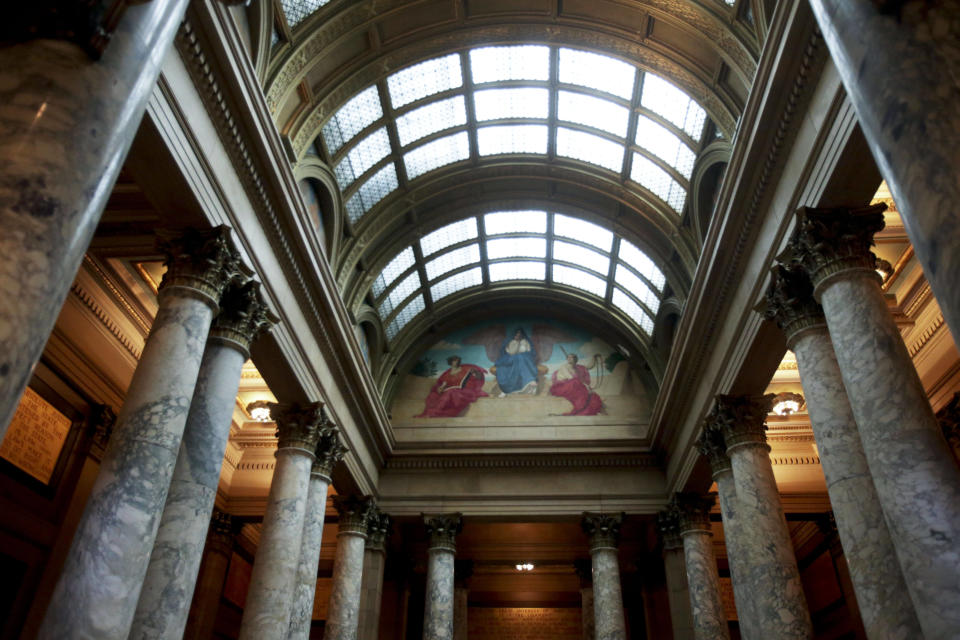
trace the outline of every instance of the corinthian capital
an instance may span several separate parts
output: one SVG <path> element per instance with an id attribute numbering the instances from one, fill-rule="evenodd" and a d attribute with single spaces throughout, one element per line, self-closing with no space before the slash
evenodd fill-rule
<path id="1" fill-rule="evenodd" d="M 367 537 L 369 524 L 376 511 L 376 501 L 370 496 L 334 495 L 331 500 L 339 515 L 338 533 L 350 533 Z"/>
<path id="2" fill-rule="evenodd" d="M 676 512 L 668 506 L 666 510 L 658 512 L 657 517 L 657 523 L 659 532 L 663 541 L 663 550 L 668 550 L 682 548 L 682 539 L 680 533 L 679 523 Z"/>
<path id="3" fill-rule="evenodd" d="M 676 520 L 680 535 L 688 531 L 703 531 L 710 532 L 709 512 L 715 503 L 715 499 L 711 496 L 692 493 L 676 493 L 668 506 L 668 510 Z"/>
<path id="4" fill-rule="evenodd" d="M 584 512 L 580 523 L 584 531 L 589 537 L 591 551 L 603 548 L 617 548 L 620 529 L 625 514 L 623 512 L 611 514 Z"/>
<path id="5" fill-rule="evenodd" d="M 748 445 L 759 445 L 766 446 L 766 418 L 772 407 L 774 394 L 765 395 L 717 395 L 714 411 L 717 422 L 720 426 L 727 449 L 727 454 L 736 447 Z"/>
<path id="6" fill-rule="evenodd" d="M 870 249 L 873 244 L 873 235 L 884 228 L 883 212 L 887 209 L 883 203 L 861 208 L 818 208 L 802 207 L 797 211 L 795 229 L 787 250 L 780 258 L 781 262 L 797 262 L 809 273 L 815 292 L 819 291 L 823 285 L 838 275 L 847 272 L 857 271 L 870 273 L 879 278 L 875 272 L 876 258 Z"/>
<path id="7" fill-rule="evenodd" d="M 250 274 L 243 264 L 230 236 L 230 230 L 225 224 L 211 229 L 202 231 L 190 229 L 177 233 L 161 231 L 158 235 L 158 249 L 167 256 L 164 264 L 167 268 L 159 288 L 160 296 L 166 295 L 175 291 L 179 294 L 198 298 L 217 310 L 219 301 L 228 283 L 232 280 Z"/>
<path id="8" fill-rule="evenodd" d="M 235 347 L 249 359 L 249 347 L 259 334 L 267 330 L 280 319 L 271 311 L 263 298 L 259 282 L 250 280 L 242 284 L 232 283 L 228 285 L 220 300 L 220 310 L 211 327 L 210 340 Z"/>
<path id="9" fill-rule="evenodd" d="M 367 539 L 366 548 L 378 551 L 385 551 L 386 540 L 390 535 L 392 523 L 390 516 L 376 508 L 374 508 L 367 524 Z"/>
<path id="10" fill-rule="evenodd" d="M 455 539 L 462 529 L 462 513 L 451 513 L 449 514 L 432 514 L 434 515 L 423 514 L 424 521 L 429 538 L 429 549 L 445 549 L 455 553 Z"/>
<path id="11" fill-rule="evenodd" d="M 331 476 L 333 467 L 340 461 L 348 449 L 341 441 L 338 430 L 328 421 L 321 431 L 315 450 L 315 458 L 311 472 L 325 477 L 329 480 Z"/>
<path id="12" fill-rule="evenodd" d="M 704 422 L 703 430 L 697 441 L 698 451 L 707 458 L 712 470 L 712 475 L 714 479 L 725 472 L 731 471 L 731 462 L 726 452 L 727 448 L 722 429 L 723 423 L 718 414 L 717 404 L 716 403 Z"/>
<path id="13" fill-rule="evenodd" d="M 764 317 L 775 322 L 785 333 L 788 345 L 804 330 L 814 327 L 825 327 L 825 320 L 822 308 L 813 297 L 813 286 L 808 275 L 799 265 L 793 264 L 786 266 L 778 263 L 771 271 L 771 281 L 767 291 L 763 313 Z"/>
<path id="14" fill-rule="evenodd" d="M 325 431 L 333 428 L 326 415 L 322 401 L 303 405 L 296 403 L 268 403 L 271 415 L 277 426 L 278 449 L 294 448 L 302 450 L 314 456 L 318 440 Z"/>

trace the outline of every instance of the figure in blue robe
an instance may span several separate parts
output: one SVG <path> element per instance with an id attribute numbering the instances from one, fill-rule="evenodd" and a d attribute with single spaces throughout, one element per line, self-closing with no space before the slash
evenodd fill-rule
<path id="1" fill-rule="evenodd" d="M 522 328 L 518 328 L 512 338 L 505 339 L 502 345 L 499 356 L 495 363 L 495 375 L 501 391 L 501 396 L 512 393 L 536 393 L 538 372 L 537 361 L 537 356 L 532 344 Z"/>

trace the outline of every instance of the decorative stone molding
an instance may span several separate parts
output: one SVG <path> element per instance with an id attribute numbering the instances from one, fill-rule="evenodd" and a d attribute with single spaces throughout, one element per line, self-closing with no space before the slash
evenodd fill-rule
<path id="1" fill-rule="evenodd" d="M 476 469 L 559 468 L 581 468 L 614 467 L 646 468 L 659 466 L 660 462 L 654 454 L 573 455 L 565 456 L 556 454 L 546 455 L 525 455 L 471 456 L 458 456 L 442 457 L 438 456 L 408 457 L 395 456 L 388 460 L 385 465 L 387 470 Z"/>
<path id="2" fill-rule="evenodd" d="M 313 456 L 320 437 L 325 431 L 333 428 L 324 411 L 324 403 L 319 402 L 303 405 L 296 403 L 269 403 L 271 415 L 277 426 L 276 435 L 278 439 L 278 450 L 289 448 L 300 449 Z"/>
<path id="3" fill-rule="evenodd" d="M 675 520 L 681 536 L 688 531 L 704 531 L 710 533 L 711 531 L 709 514 L 716 501 L 713 496 L 694 493 L 675 493 L 667 508 Z"/>
<path id="4" fill-rule="evenodd" d="M 733 449 L 742 446 L 764 446 L 769 450 L 766 440 L 766 418 L 771 410 L 774 394 L 764 395 L 718 395 L 716 399 L 715 412 L 717 420 L 721 426 L 728 456 Z"/>
<path id="5" fill-rule="evenodd" d="M 808 272 L 814 288 L 814 297 L 832 279 L 845 272 L 858 271 L 872 275 L 880 283 L 883 279 L 875 271 L 876 257 L 870 249 L 873 245 L 873 235 L 884 228 L 883 213 L 887 206 L 882 203 L 860 208 L 821 208 L 801 207 L 796 214 L 796 225 L 787 249 L 778 259 L 781 263 L 796 262 Z"/>
<path id="6" fill-rule="evenodd" d="M 280 320 L 269 308 L 264 299 L 260 290 L 261 284 L 256 281 L 250 280 L 242 284 L 235 283 L 228 285 L 220 300 L 220 310 L 213 322 L 210 334 L 210 341 L 222 343 L 237 349 L 248 359 L 250 345 L 262 333 L 268 330 Z"/>
<path id="7" fill-rule="evenodd" d="M 166 256 L 164 264 L 167 268 L 159 287 L 159 298 L 175 290 L 181 294 L 200 299 L 217 311 L 221 297 L 228 283 L 244 274 L 242 262 L 230 236 L 230 229 L 224 224 L 208 230 L 189 229 L 177 232 L 167 231 L 158 232 L 157 249 Z"/>
<path id="8" fill-rule="evenodd" d="M 323 476 L 329 481 L 331 477 L 333 468 L 341 460 L 348 449 L 341 441 L 338 430 L 334 428 L 324 429 L 319 438 L 315 450 L 315 460 L 312 466 L 311 473 Z"/>
<path id="9" fill-rule="evenodd" d="M 89 455 L 98 461 L 101 461 L 108 445 L 117 417 L 111 407 L 105 404 L 99 404 L 94 406 L 88 421 L 88 427 L 90 431 L 91 443 Z"/>
<path id="10" fill-rule="evenodd" d="M 75 282 L 71 286 L 71 291 L 74 295 L 92 314 L 100 323 L 121 345 L 135 360 L 139 360 L 142 351 L 124 332 L 111 316 L 98 302 L 95 297 Z"/>
<path id="11" fill-rule="evenodd" d="M 797 265 L 786 266 L 778 263 L 771 271 L 771 281 L 766 294 L 764 307 L 762 313 L 766 319 L 774 321 L 785 333 L 788 346 L 790 346 L 803 331 L 814 328 L 826 328 L 826 323 L 822 308 L 813 297 L 813 286 L 807 273 Z"/>
<path id="12" fill-rule="evenodd" d="M 581 525 L 585 533 L 589 536 L 591 552 L 601 549 L 617 549 L 620 527 L 625 516 L 623 512 L 611 514 L 584 512 L 582 516 Z"/>
<path id="13" fill-rule="evenodd" d="M 345 534 L 358 535 L 367 538 L 369 526 L 377 511 L 375 500 L 370 496 L 336 495 L 331 498 L 339 516 L 338 536 Z"/>
<path id="14" fill-rule="evenodd" d="M 683 546 L 679 522 L 676 511 L 671 509 L 669 505 L 666 509 L 657 513 L 657 522 L 658 528 L 663 544 L 664 551 L 682 549 Z"/>
<path id="15" fill-rule="evenodd" d="M 727 453 L 727 447 L 722 430 L 722 423 L 717 415 L 717 406 L 716 403 L 704 423 L 703 430 L 697 440 L 697 450 L 707 458 L 712 470 L 712 476 L 715 480 L 719 476 L 732 470 L 731 462 Z"/>
<path id="16" fill-rule="evenodd" d="M 382 552 L 386 552 L 386 540 L 390 535 L 392 528 L 392 520 L 389 515 L 381 511 L 377 508 L 374 508 L 368 521 L 366 549 Z"/>
<path id="17" fill-rule="evenodd" d="M 428 550 L 439 549 L 444 549 L 455 553 L 455 539 L 462 529 L 462 513 L 454 513 L 450 514 L 438 514 L 432 515 L 422 514 L 429 538 Z"/>

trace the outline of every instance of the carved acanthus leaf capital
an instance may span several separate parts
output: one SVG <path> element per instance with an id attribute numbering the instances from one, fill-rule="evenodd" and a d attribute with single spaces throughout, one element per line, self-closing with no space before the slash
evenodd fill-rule
<path id="1" fill-rule="evenodd" d="M 229 557 L 232 552 L 236 535 L 242 527 L 242 521 L 235 519 L 231 514 L 214 507 L 208 532 L 207 546 L 212 549 L 225 556 Z"/>
<path id="2" fill-rule="evenodd" d="M 589 536 L 591 552 L 600 549 L 616 549 L 619 539 L 620 527 L 625 516 L 623 512 L 612 514 L 584 512 L 581 521 L 581 525 L 585 533 Z"/>
<path id="3" fill-rule="evenodd" d="M 374 507 L 367 523 L 367 537 L 366 548 L 378 551 L 385 551 L 386 545 L 386 539 L 390 536 L 392 525 L 392 520 L 389 515 Z"/>
<path id="4" fill-rule="evenodd" d="M 290 448 L 302 450 L 314 456 L 317 444 L 323 434 L 334 428 L 332 424 L 328 419 L 322 402 L 317 402 L 302 405 L 298 403 L 268 403 L 268 407 L 277 427 L 278 450 Z"/>
<path id="5" fill-rule="evenodd" d="M 761 445 L 767 447 L 766 442 L 766 419 L 771 409 L 774 398 L 774 393 L 764 395 L 718 395 L 716 399 L 715 412 L 717 422 L 721 427 L 728 454 L 734 449 L 740 446 L 753 445 Z"/>
<path id="6" fill-rule="evenodd" d="M 166 256 L 164 264 L 167 268 L 159 288 L 160 297 L 175 292 L 203 300 L 215 310 L 219 308 L 220 299 L 229 282 L 250 275 L 249 269 L 243 265 L 241 258 L 233 243 L 229 227 L 222 225 L 208 230 L 189 229 L 179 232 L 158 232 L 157 248 Z"/>
<path id="7" fill-rule="evenodd" d="M 269 308 L 262 295 L 260 282 L 249 280 L 241 284 L 235 282 L 227 286 L 220 300 L 220 310 L 211 327 L 210 340 L 220 342 L 238 349 L 248 358 L 250 345 L 261 334 L 280 320 Z"/>
<path id="8" fill-rule="evenodd" d="M 462 529 L 462 513 L 453 513 L 449 514 L 436 514 L 432 515 L 422 514 L 429 538 L 429 549 L 445 549 L 455 552 L 455 541 L 456 537 Z"/>
<path id="9" fill-rule="evenodd" d="M 377 512 L 375 499 L 370 496 L 336 495 L 331 498 L 339 516 L 338 534 L 352 534 L 367 537 L 371 520 Z"/>
<path id="10" fill-rule="evenodd" d="M 657 523 L 659 532 L 663 541 L 663 546 L 664 550 L 669 550 L 681 548 L 683 546 L 679 523 L 676 512 L 668 507 L 663 511 L 658 512 L 657 517 Z"/>
<path id="11" fill-rule="evenodd" d="M 875 273 L 876 257 L 872 252 L 873 236 L 884 228 L 883 211 L 887 210 L 884 203 L 861 208 L 819 208 L 801 207 L 796 214 L 796 226 L 786 251 L 778 259 L 781 263 L 797 262 L 807 271 L 813 284 L 815 295 L 819 295 L 822 286 L 839 274 L 855 271 L 870 273 L 880 281 L 880 276 Z"/>
<path id="12" fill-rule="evenodd" d="M 343 457 L 348 450 L 341 440 L 339 430 L 334 427 L 332 423 L 327 422 L 322 429 L 315 450 L 315 460 L 312 466 L 311 472 L 325 477 L 330 480 L 333 468 Z"/>
<path id="13" fill-rule="evenodd" d="M 709 513 L 715 502 L 715 497 L 708 495 L 702 495 L 694 493 L 676 493 L 668 506 L 668 510 L 676 520 L 681 537 L 687 532 L 711 532 Z"/>
<path id="14" fill-rule="evenodd" d="M 763 314 L 766 319 L 773 320 L 784 332 L 789 345 L 800 332 L 813 327 L 825 327 L 825 320 L 822 307 L 813 297 L 813 286 L 806 271 L 795 264 L 786 265 L 778 264 L 771 271 L 771 281 L 766 294 Z"/>
<path id="15" fill-rule="evenodd" d="M 718 414 L 718 408 L 716 403 L 704 422 L 703 430 L 697 441 L 698 451 L 707 458 L 711 468 L 714 480 L 722 474 L 732 470 L 730 459 L 726 452 L 727 448 L 722 429 L 723 423 Z"/>
<path id="16" fill-rule="evenodd" d="M 88 422 L 90 431 L 91 439 L 90 455 L 97 460 L 102 460 L 109 442 L 114 427 L 116 423 L 117 417 L 115 413 L 109 405 L 103 404 L 99 404 L 94 406 Z"/>

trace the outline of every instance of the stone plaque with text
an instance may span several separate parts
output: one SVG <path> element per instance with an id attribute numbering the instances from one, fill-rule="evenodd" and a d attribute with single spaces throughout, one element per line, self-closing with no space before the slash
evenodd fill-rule
<path id="1" fill-rule="evenodd" d="M 7 460 L 22 470 L 45 484 L 50 482 L 62 449 L 72 424 L 71 419 L 59 411 L 32 389 L 27 387 L 0 447 L 0 456 Z"/>

